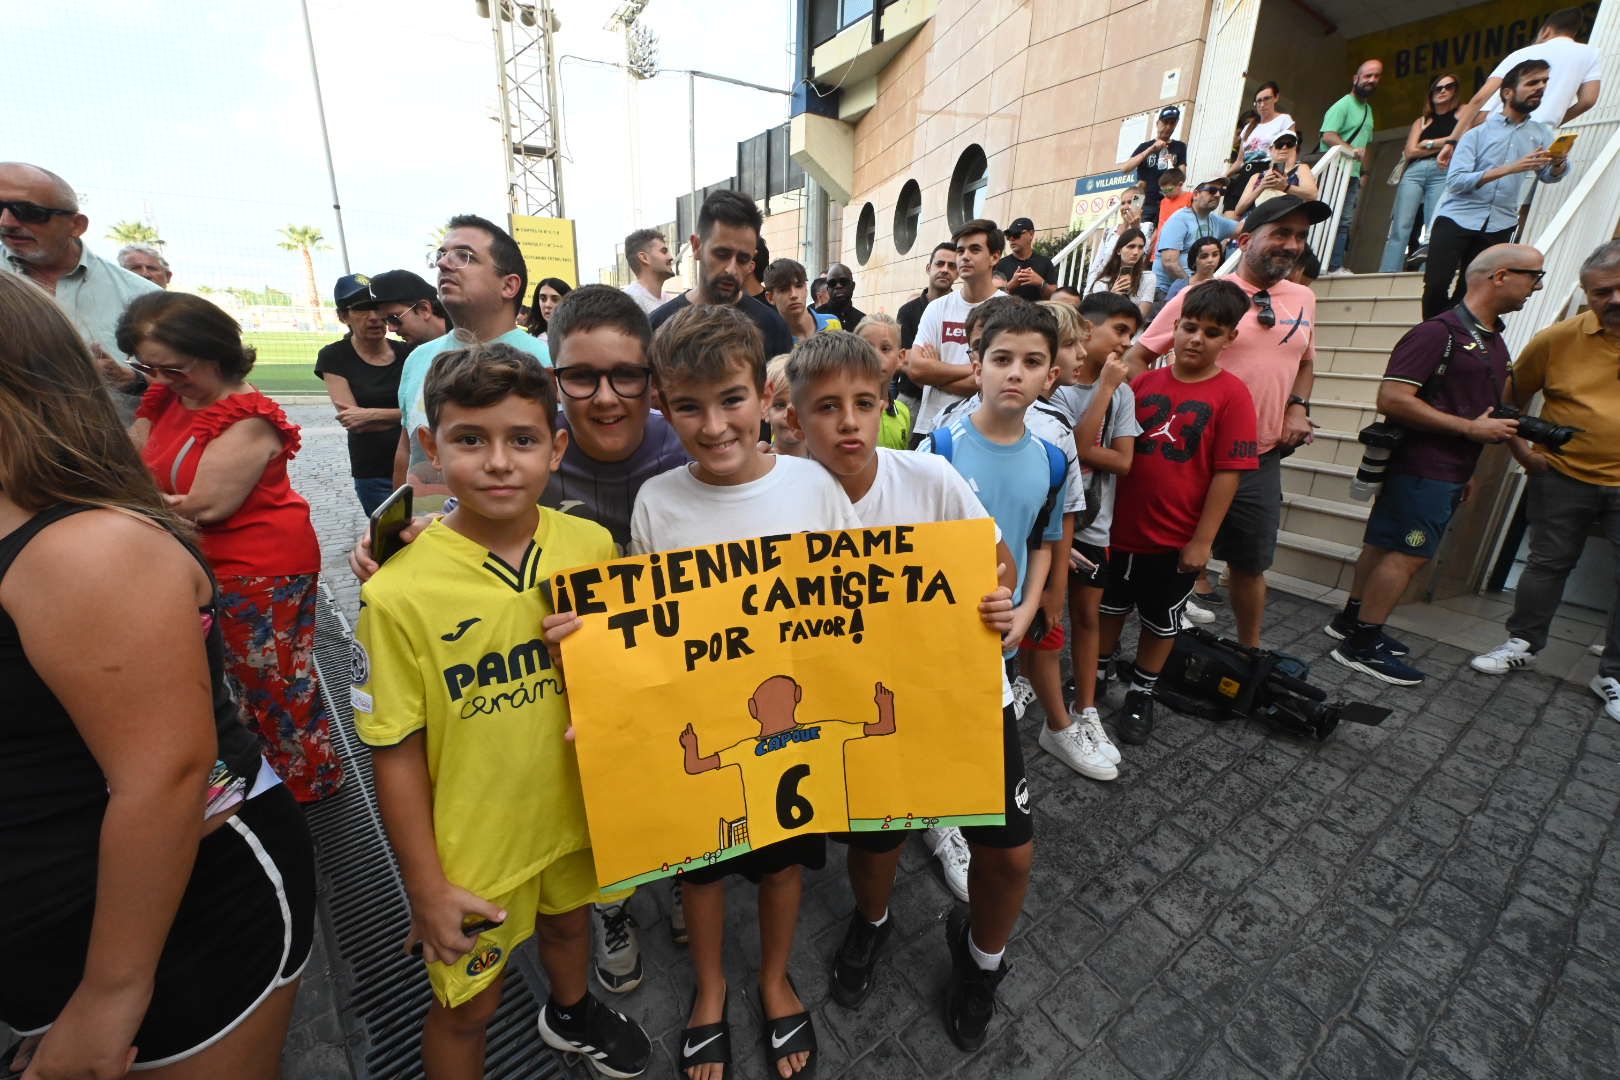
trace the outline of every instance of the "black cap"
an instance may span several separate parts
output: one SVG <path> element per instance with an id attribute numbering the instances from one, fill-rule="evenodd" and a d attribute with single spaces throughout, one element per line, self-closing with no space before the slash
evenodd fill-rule
<path id="1" fill-rule="evenodd" d="M 1019 217 L 1010 222 L 1004 231 L 1004 235 L 1011 236 L 1021 235 L 1025 232 L 1033 232 L 1035 227 L 1033 221 L 1026 217 Z"/>
<path id="2" fill-rule="evenodd" d="M 373 303 L 370 286 L 370 279 L 364 274 L 346 274 L 337 279 L 334 289 L 334 302 L 337 309 L 344 309 L 361 304 Z"/>
<path id="3" fill-rule="evenodd" d="M 1244 218 L 1241 228 L 1242 233 L 1250 233 L 1267 224 L 1272 223 L 1295 212 L 1304 212 L 1310 224 L 1316 224 L 1331 218 L 1332 210 L 1328 204 L 1315 200 L 1305 200 L 1294 194 L 1282 194 L 1258 204 Z"/>
<path id="4" fill-rule="evenodd" d="M 436 289 L 418 274 L 408 270 L 401 269 L 383 272 L 371 278 L 369 288 L 374 301 L 378 303 L 415 303 L 436 298 Z"/>
<path id="5" fill-rule="evenodd" d="M 1158 115 L 1158 120 L 1172 122 L 1178 122 L 1181 116 L 1181 111 L 1177 105 L 1171 105 L 1161 109 Z"/>

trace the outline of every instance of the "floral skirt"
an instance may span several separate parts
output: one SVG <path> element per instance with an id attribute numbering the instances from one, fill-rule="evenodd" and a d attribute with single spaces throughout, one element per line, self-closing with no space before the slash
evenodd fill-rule
<path id="1" fill-rule="evenodd" d="M 314 658 L 316 619 L 317 574 L 220 578 L 219 614 L 226 647 L 227 674 L 247 724 L 259 735 L 265 758 L 301 804 L 312 802 L 336 792 L 342 781 L 342 766 L 330 741 L 328 709 L 320 692 Z"/>

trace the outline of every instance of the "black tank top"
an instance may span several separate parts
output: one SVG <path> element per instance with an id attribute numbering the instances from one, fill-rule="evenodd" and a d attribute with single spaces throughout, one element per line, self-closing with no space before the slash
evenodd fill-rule
<path id="1" fill-rule="evenodd" d="M 0 941 L 10 940 L 9 934 L 40 928 L 61 917 L 65 909 L 94 903 L 100 825 L 108 799 L 105 777 L 62 704 L 35 671 L 24 652 L 14 620 L 0 608 Z M 212 603 L 202 611 L 210 626 L 205 637 L 220 768 L 250 787 L 260 764 L 257 739 L 243 724 L 224 675 L 224 643 Z M 92 507 L 64 504 L 45 509 L 0 541 L 0 580 L 27 544 L 49 525 Z M 154 642 L 156 648 L 175 646 Z"/>
<path id="2" fill-rule="evenodd" d="M 1456 128 L 1456 116 L 1454 112 L 1447 114 L 1437 114 L 1424 126 L 1419 135 L 1419 141 L 1448 139 Z"/>

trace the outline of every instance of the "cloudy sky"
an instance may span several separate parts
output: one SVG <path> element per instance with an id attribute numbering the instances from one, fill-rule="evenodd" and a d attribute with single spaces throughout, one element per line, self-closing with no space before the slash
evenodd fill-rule
<path id="1" fill-rule="evenodd" d="M 342 270 L 298 0 L 220 3 L 207 0 L 80 0 L 72 4 L 7 4 L 7 113 L 0 139 L 0 158 L 33 161 L 59 172 L 82 194 L 92 248 L 111 255 L 107 226 L 128 218 L 151 221 L 163 237 L 180 286 L 271 285 L 303 296 L 301 260 L 276 248 L 278 227 L 316 224 L 333 246 L 316 257 L 323 293 Z M 470 211 L 504 219 L 503 158 L 496 113 L 496 65 L 489 27 L 470 0 L 308 0 L 352 266 L 358 272 L 421 267 L 433 229 L 453 213 Z M 614 244 L 635 226 L 638 198 L 643 224 L 669 221 L 688 174 L 685 76 L 663 75 L 638 88 L 639 125 L 631 136 L 624 72 L 567 58 L 560 62 L 566 213 L 577 221 L 581 275 L 587 282 L 612 261 Z M 789 85 L 789 0 L 757 0 L 731 5 L 722 28 L 714 5 L 696 0 L 652 0 L 641 19 L 660 37 L 659 66 L 701 69 L 772 86 Z M 786 98 L 699 80 L 697 87 L 697 182 L 713 183 L 735 172 L 735 143 L 786 119 Z M 619 0 L 552 0 L 563 28 L 557 39 L 558 55 L 621 61 L 622 37 L 603 29 Z M 631 138 L 639 149 L 639 191 L 631 193 Z"/>

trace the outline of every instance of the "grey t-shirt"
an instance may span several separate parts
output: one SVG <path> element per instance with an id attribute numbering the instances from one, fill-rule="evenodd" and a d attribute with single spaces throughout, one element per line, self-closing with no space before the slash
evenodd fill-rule
<path id="1" fill-rule="evenodd" d="M 644 482 L 690 460 L 670 423 L 657 412 L 649 414 L 644 440 L 631 456 L 620 462 L 600 462 L 586 456 L 577 440 L 570 439 L 559 468 L 555 471 L 539 501 L 540 505 L 590 520 L 607 529 L 622 552 L 627 549 L 630 538 L 630 519 L 637 495 Z M 558 413 L 559 429 L 568 430 L 566 415 Z"/>
<path id="2" fill-rule="evenodd" d="M 1090 525 L 1076 535 L 1076 542 L 1103 547 L 1109 546 L 1117 475 L 1106 472 L 1094 473 L 1082 463 L 1082 481 L 1086 488 L 1088 504 L 1094 499 L 1097 512 Z M 1101 444 L 1111 445 L 1116 438 L 1139 436 L 1143 431 L 1137 420 L 1134 394 L 1129 385 L 1122 383 L 1114 392 L 1108 413 L 1099 436 Z M 1050 404 L 1063 412 L 1073 427 L 1084 414 L 1095 391 L 1095 385 L 1075 385 L 1058 388 L 1051 396 Z"/>

